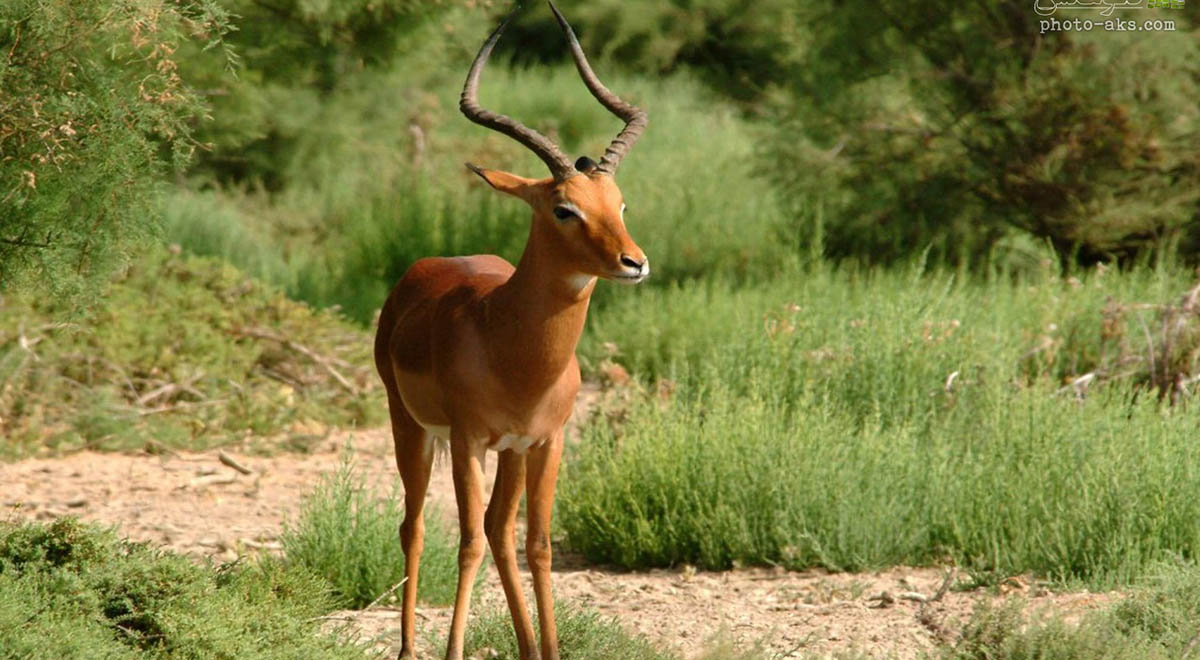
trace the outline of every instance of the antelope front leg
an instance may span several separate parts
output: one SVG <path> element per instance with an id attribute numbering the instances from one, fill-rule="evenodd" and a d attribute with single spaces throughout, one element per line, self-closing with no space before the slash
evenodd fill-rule
<path id="1" fill-rule="evenodd" d="M 483 485 L 483 461 L 486 449 L 482 441 L 472 441 L 451 428 L 451 452 L 453 479 L 459 514 L 460 531 L 459 566 L 458 584 L 451 625 L 451 632 L 445 656 L 447 660 L 463 660 L 463 643 L 473 585 L 486 550 L 484 530 Z"/>
<path id="2" fill-rule="evenodd" d="M 511 450 L 498 452 L 498 466 L 491 499 L 485 515 L 485 528 L 495 564 L 499 574 L 513 622 L 521 660 L 530 660 L 538 657 L 532 624 L 522 590 L 515 546 L 515 524 L 521 497 L 525 490 L 526 472 L 526 457 Z"/>
<path id="3" fill-rule="evenodd" d="M 532 576 L 540 623 L 540 641 L 542 660 L 558 660 L 559 655 L 551 580 L 552 554 L 550 540 L 551 517 L 557 476 L 563 448 L 563 436 L 561 430 L 544 445 L 530 452 L 527 461 L 528 524 L 526 544 L 526 557 Z"/>

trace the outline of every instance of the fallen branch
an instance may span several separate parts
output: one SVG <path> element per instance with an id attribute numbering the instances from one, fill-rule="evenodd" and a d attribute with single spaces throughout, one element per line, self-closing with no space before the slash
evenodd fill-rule
<path id="1" fill-rule="evenodd" d="M 955 573 L 954 569 L 950 567 L 947 571 L 943 581 L 938 590 L 932 598 L 930 602 L 936 602 L 941 601 L 949 590 Z"/>
<path id="2" fill-rule="evenodd" d="M 1193 636 L 1185 647 L 1183 652 L 1180 656 L 1181 660 L 1185 660 L 1190 657 L 1200 643 L 1200 632 L 1197 632 L 1197 634 Z"/>
<path id="3" fill-rule="evenodd" d="M 282 544 L 277 541 L 260 542 L 245 538 L 239 539 L 239 543 L 252 549 L 277 551 L 282 550 Z"/>
<path id="4" fill-rule="evenodd" d="M 886 607 L 892 605 L 898 600 L 906 600 L 926 604 L 941 601 L 949 590 L 955 572 L 951 569 L 946 572 L 942 583 L 936 592 L 931 597 L 916 591 L 904 591 L 893 594 L 888 591 L 884 591 L 877 595 L 866 600 L 880 603 L 877 607 Z"/>
<path id="5" fill-rule="evenodd" d="M 301 354 L 308 358 L 327 372 L 338 384 L 350 393 L 355 395 L 359 394 L 359 389 L 332 365 L 337 359 L 322 355 L 303 345 L 281 336 L 259 328 L 241 328 L 233 331 L 236 336 L 247 337 L 274 341 L 289 349 Z"/>
<path id="6" fill-rule="evenodd" d="M 147 392 L 134 401 L 134 405 L 142 407 L 160 398 L 182 392 L 202 400 L 206 398 L 204 394 L 193 387 L 194 383 L 204 376 L 204 372 L 199 372 L 182 383 L 177 383 L 169 382 L 162 385 Z"/>
<path id="7" fill-rule="evenodd" d="M 135 411 L 137 416 L 147 416 L 151 415 L 171 412 L 221 404 L 226 402 L 226 398 L 217 400 L 212 400 L 197 402 L 180 402 L 175 404 L 140 410 Z"/>
<path id="8" fill-rule="evenodd" d="M 218 458 L 221 463 L 239 472 L 244 475 L 250 475 L 255 472 L 239 462 L 224 451 L 218 451 Z"/>
<path id="9" fill-rule="evenodd" d="M 203 477 L 199 477 L 192 480 L 189 485 L 192 487 L 204 487 L 214 485 L 226 485 L 234 483 L 237 479 L 236 475 L 230 474 L 216 474 Z"/>

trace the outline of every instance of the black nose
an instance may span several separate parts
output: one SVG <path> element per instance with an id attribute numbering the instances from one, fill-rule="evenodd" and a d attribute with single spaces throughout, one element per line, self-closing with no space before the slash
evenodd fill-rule
<path id="1" fill-rule="evenodd" d="M 646 261 L 639 261 L 625 254 L 620 254 L 620 263 L 624 266 L 640 270 L 644 265 Z"/>

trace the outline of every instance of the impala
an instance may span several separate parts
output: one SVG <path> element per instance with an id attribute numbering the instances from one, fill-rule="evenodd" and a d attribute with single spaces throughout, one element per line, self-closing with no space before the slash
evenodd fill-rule
<path id="1" fill-rule="evenodd" d="M 597 100 L 626 123 L 598 164 L 584 156 L 573 163 L 553 141 L 511 118 L 483 109 L 476 100 L 480 74 L 511 15 L 488 37 L 469 69 L 459 106 L 469 120 L 507 135 L 534 152 L 550 168 L 550 178 L 532 179 L 466 164 L 494 189 L 519 198 L 533 209 L 529 236 L 517 267 L 494 255 L 422 259 L 414 263 L 392 291 L 381 312 L 375 347 L 376 366 L 386 387 L 398 468 L 405 488 L 405 515 L 400 530 L 407 580 L 403 586 L 401 658 L 414 657 L 414 616 L 424 529 L 423 508 L 437 440 L 448 441 L 461 532 L 458 582 L 446 658 L 461 659 L 472 585 L 489 544 L 513 620 L 521 658 L 559 658 L 551 588 L 550 516 L 563 446 L 563 428 L 571 412 L 581 379 L 575 353 L 597 277 L 635 284 L 649 276 L 649 261 L 624 228 L 622 195 L 612 176 L 647 124 L 645 112 L 613 95 L 595 76 L 569 24 L 551 3 L 584 83 Z M 520 498 L 528 491 L 526 555 L 540 619 L 540 635 L 537 645 L 519 578 L 514 532 Z M 483 508 L 483 462 L 488 449 L 498 452 L 498 466 L 490 502 Z"/>

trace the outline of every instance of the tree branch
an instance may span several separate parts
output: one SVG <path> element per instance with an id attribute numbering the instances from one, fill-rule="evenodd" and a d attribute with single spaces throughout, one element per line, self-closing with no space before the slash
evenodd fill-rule
<path id="1" fill-rule="evenodd" d="M 49 248 L 53 247 L 52 244 L 48 243 L 28 241 L 23 239 L 13 239 L 0 237 L 0 243 L 13 246 L 39 248 Z"/>

